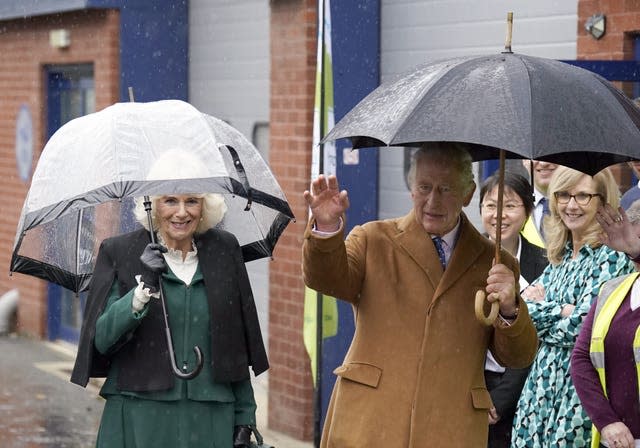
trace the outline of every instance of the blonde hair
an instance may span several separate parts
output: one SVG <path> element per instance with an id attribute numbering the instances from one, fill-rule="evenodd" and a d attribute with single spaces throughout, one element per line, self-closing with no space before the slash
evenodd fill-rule
<path id="1" fill-rule="evenodd" d="M 560 263 L 564 255 L 566 243 L 571 239 L 571 233 L 561 220 L 558 210 L 558 206 L 554 192 L 570 190 L 585 177 L 591 177 L 586 174 L 560 165 L 554 173 L 549 185 L 548 195 L 550 214 L 544 218 L 544 228 L 548 259 L 550 263 L 556 265 Z M 620 196 L 618 185 L 609 169 L 604 169 L 592 177 L 596 191 L 601 197 L 602 204 L 607 203 L 615 209 L 619 206 Z M 593 220 L 585 231 L 583 243 L 593 248 L 601 246 L 599 235 L 602 230 L 594 216 Z"/>
<path id="2" fill-rule="evenodd" d="M 206 178 L 210 175 L 205 165 L 194 155 L 181 149 L 172 149 L 161 154 L 150 168 L 146 180 L 162 180 Z M 224 198 L 221 194 L 211 193 L 189 193 L 193 197 L 202 198 L 203 202 L 201 219 L 194 233 L 202 233 L 215 226 L 224 218 L 227 208 Z M 149 231 L 147 212 L 144 207 L 144 197 L 135 197 L 135 206 L 133 211 L 136 219 Z M 156 214 L 157 202 L 162 196 L 151 196 L 152 223 L 153 231 L 157 231 L 158 227 Z"/>

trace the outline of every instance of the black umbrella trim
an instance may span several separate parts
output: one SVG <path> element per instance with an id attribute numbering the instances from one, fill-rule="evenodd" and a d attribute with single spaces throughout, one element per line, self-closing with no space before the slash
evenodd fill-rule
<path id="1" fill-rule="evenodd" d="M 74 274 L 70 272 L 53 265 L 24 256 L 18 255 L 14 252 L 12 258 L 10 271 L 25 274 L 58 284 L 74 292 L 79 293 L 88 289 L 92 277 L 92 273 L 84 274 Z M 275 246 L 279 238 L 292 218 L 283 214 L 279 214 L 273 222 L 265 239 L 247 244 L 241 247 L 245 263 L 267 257 L 271 257 Z"/>
<path id="2" fill-rule="evenodd" d="M 10 271 L 24 274 L 36 277 L 62 286 L 65 288 L 78 293 L 84 291 L 88 288 L 92 274 L 75 274 L 52 265 L 24 256 L 18 255 L 14 253 L 12 257 L 11 267 Z"/>
<path id="3" fill-rule="evenodd" d="M 289 217 L 282 214 L 279 214 L 273 222 L 265 239 L 242 246 L 242 250 L 244 261 L 247 262 L 266 257 L 266 256 L 271 257 L 274 248 L 280 236 L 291 220 Z"/>

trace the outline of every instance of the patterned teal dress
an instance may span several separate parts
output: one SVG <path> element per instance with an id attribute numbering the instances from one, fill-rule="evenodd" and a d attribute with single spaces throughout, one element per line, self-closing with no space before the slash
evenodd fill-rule
<path id="1" fill-rule="evenodd" d="M 565 249 L 565 255 L 559 265 L 548 265 L 539 279 L 532 283 L 542 283 L 546 291 L 544 302 L 528 302 L 528 309 L 537 331 L 540 343 L 538 352 L 524 386 L 517 408 L 512 436 L 512 447 L 533 447 L 537 448 L 558 447 L 590 447 L 591 422 L 583 410 L 570 377 L 570 356 L 583 321 L 598 293 L 600 286 L 607 280 L 633 271 L 633 263 L 622 253 L 614 251 L 605 246 L 594 249 L 588 246 L 582 247 L 576 259 L 571 259 L 572 246 L 569 242 Z M 575 310 L 569 318 L 561 317 L 561 308 L 568 304 L 575 304 Z"/>

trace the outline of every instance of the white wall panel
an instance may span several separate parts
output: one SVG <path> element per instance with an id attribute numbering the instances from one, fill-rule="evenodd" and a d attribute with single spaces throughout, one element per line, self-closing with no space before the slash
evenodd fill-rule
<path id="1" fill-rule="evenodd" d="M 269 32 L 270 9 L 268 0 L 189 0 L 189 101 L 198 109 L 228 122 L 251 140 L 255 124 L 269 122 L 269 79 L 270 75 Z M 257 306 L 265 344 L 268 340 L 268 301 L 269 281 L 268 260 L 248 262 L 247 266 Z M 258 145 L 264 157 L 268 160 L 268 136 L 266 142 Z"/>
<path id="2" fill-rule="evenodd" d="M 381 78 L 382 82 L 421 63 L 443 58 L 475 54 L 493 54 L 503 51 L 505 42 L 507 12 L 512 11 L 514 15 L 512 51 L 530 55 L 558 59 L 576 59 L 577 13 L 577 0 L 381 0 Z M 402 177 L 404 151 L 390 148 L 380 150 L 380 187 L 379 191 L 380 217 L 386 218 L 404 215 L 411 207 L 410 196 Z M 477 194 L 466 211 L 474 223 L 480 224 Z"/>

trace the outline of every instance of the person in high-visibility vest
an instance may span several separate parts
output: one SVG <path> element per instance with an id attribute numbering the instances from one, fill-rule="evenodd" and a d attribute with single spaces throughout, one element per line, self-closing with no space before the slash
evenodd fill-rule
<path id="1" fill-rule="evenodd" d="M 543 225 L 543 217 L 549 213 L 548 202 L 548 188 L 553 174 L 559 165 L 547 162 L 534 160 L 523 160 L 523 164 L 529 174 L 530 172 L 533 177 L 532 181 L 534 189 L 534 207 L 533 211 L 525 223 L 521 233 L 529 242 L 539 247 L 545 248 Z"/>
<path id="2" fill-rule="evenodd" d="M 577 392 L 584 408 L 593 422 L 591 447 L 628 448 L 640 447 L 640 291 L 639 272 L 611 279 L 603 285 L 597 299 L 586 318 L 572 354 L 571 365 L 571 375 Z M 635 201 L 626 213 L 621 206 L 617 211 L 609 206 L 603 207 L 598 213 L 598 219 L 605 232 L 605 239 L 610 247 L 624 250 L 633 259 L 636 269 L 640 271 L 640 201 Z"/>

